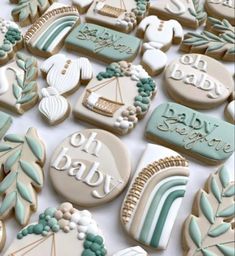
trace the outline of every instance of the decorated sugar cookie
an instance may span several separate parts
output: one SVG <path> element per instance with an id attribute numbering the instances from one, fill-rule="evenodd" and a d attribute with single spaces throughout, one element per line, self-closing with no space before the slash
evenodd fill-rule
<path id="1" fill-rule="evenodd" d="M 173 99 L 182 104 L 196 109 L 207 109 L 215 107 L 225 102 L 231 93 L 234 87 L 234 83 L 233 78 L 229 71 L 219 62 L 214 59 L 204 55 L 198 54 L 185 54 L 174 61 L 168 66 L 165 72 L 165 85 L 169 94 Z"/>
<path id="2" fill-rule="evenodd" d="M 12 123 L 12 117 L 9 115 L 5 113 L 0 111 L 0 141 L 1 139 L 5 134 L 10 127 Z"/>
<path id="3" fill-rule="evenodd" d="M 117 63 L 113 63 L 107 67 L 105 72 L 101 72 L 94 78 L 90 82 L 83 93 L 78 100 L 74 110 L 75 117 L 90 123 L 95 124 L 113 132 L 123 135 L 131 131 L 142 117 L 146 114 L 150 106 L 151 100 L 156 92 L 156 85 L 152 78 L 148 74 L 141 65 L 136 65 L 123 61 Z"/>
<path id="4" fill-rule="evenodd" d="M 204 189 L 199 190 L 197 194 L 193 206 L 192 213 L 185 221 L 183 229 L 183 243 L 184 255 L 191 256 L 189 255 L 208 256 L 230 256 L 234 255 L 235 251 L 234 211 L 235 211 L 234 207 L 235 185 L 234 181 L 230 182 L 229 171 L 233 172 L 233 170 L 227 170 L 224 166 L 215 173 L 209 176 Z"/>
<path id="5" fill-rule="evenodd" d="M 235 15 L 234 17 L 235 9 L 235 1 L 233 0 L 206 0 L 205 3 L 205 7 L 208 14 L 208 15 L 216 18 L 221 20 L 223 19 L 227 19 L 234 27 L 235 23 Z"/>
<path id="6" fill-rule="evenodd" d="M 234 91 L 229 98 L 229 102 L 226 107 L 225 110 L 225 116 L 228 121 L 233 124 L 235 124 L 235 91 Z"/>
<path id="7" fill-rule="evenodd" d="M 156 75 L 162 72 L 167 62 L 167 56 L 163 52 L 168 50 L 172 44 L 180 44 L 183 38 L 183 30 L 181 26 L 177 21 L 173 20 L 164 21 L 157 18 L 157 16 L 148 16 L 141 22 L 138 28 L 137 33 L 139 36 L 144 38 L 144 42 L 142 50 L 143 52 L 142 64 L 147 71 L 152 76 Z"/>
<path id="8" fill-rule="evenodd" d="M 171 232 L 185 193 L 189 174 L 188 163 L 186 159 L 181 156 L 176 152 L 164 147 L 152 144 L 148 144 L 142 157 L 123 203 L 121 211 L 121 221 L 125 230 L 132 238 L 145 245 L 157 249 L 166 249 L 170 236 Z"/>
<path id="9" fill-rule="evenodd" d="M 48 8 L 53 2 L 55 0 L 19 0 L 16 7 L 12 10 L 12 16 L 14 20 L 14 21 L 19 22 L 21 26 L 26 26 L 36 21 L 36 19 L 40 17 Z"/>
<path id="10" fill-rule="evenodd" d="M 80 22 L 80 17 L 78 11 L 75 7 L 65 5 L 57 3 L 53 3 L 48 9 L 41 17 L 37 19 L 29 29 L 24 36 L 25 44 L 27 49 L 32 53 L 39 56 L 44 57 L 49 57 L 57 53 L 63 46 L 63 42 L 66 36 L 73 27 L 75 25 Z"/>
<path id="11" fill-rule="evenodd" d="M 222 120 L 212 117 L 175 103 L 168 102 L 160 105 L 154 110 L 147 124 L 145 135 L 150 140 L 167 146 L 180 151 L 208 164 L 217 165 L 227 160 L 234 152 L 234 126 Z"/>
<path id="12" fill-rule="evenodd" d="M 82 14 L 86 13 L 90 6 L 93 2 L 93 0 L 72 0 L 74 6 L 75 5 L 78 9 L 79 13 Z"/>
<path id="13" fill-rule="evenodd" d="M 86 15 L 86 21 L 95 24 L 99 24 L 103 26 L 112 28 L 112 29 L 127 33 L 131 32 L 135 27 L 140 20 L 144 18 L 147 13 L 149 5 L 149 1 L 147 0 L 95 0 L 89 9 Z"/>
<path id="14" fill-rule="evenodd" d="M 37 61 L 34 57 L 26 55 L 22 53 L 18 52 L 15 57 L 15 60 L 4 66 L 0 68 L 0 106 L 4 107 L 10 110 L 19 114 L 22 114 L 26 111 L 35 106 L 38 100 L 38 89 L 36 79 L 37 81 L 38 74 Z"/>
<path id="15" fill-rule="evenodd" d="M 5 227 L 4 222 L 0 220 L 0 253 L 4 247 L 6 240 L 6 231 Z"/>
<path id="16" fill-rule="evenodd" d="M 178 21 L 184 26 L 196 29 L 197 28 L 205 22 L 207 16 L 203 9 L 203 5 L 202 1 L 198 0 L 158 0 L 156 1 L 151 3 L 150 8 L 150 14 L 156 15 L 161 18 L 165 20 L 166 19 L 174 19 Z"/>
<path id="17" fill-rule="evenodd" d="M 43 178 L 44 174 L 42 169 L 45 161 L 45 152 L 44 145 L 40 138 L 38 137 L 36 129 L 30 127 L 25 136 L 14 134 L 9 134 L 4 137 L 4 142 L 0 143 L 0 165 L 2 168 L 2 173 L 4 177 L 0 183 L 0 194 L 3 199 L 0 205 L 0 219 L 5 219 L 14 213 L 16 219 L 20 225 L 25 226 L 28 222 L 33 211 L 36 211 L 37 207 L 37 192 L 43 187 Z"/>
<path id="18" fill-rule="evenodd" d="M 41 67 L 41 71 L 46 78 L 48 85 L 56 89 L 61 94 L 66 95 L 73 92 L 78 88 L 80 84 L 87 84 L 91 80 L 93 75 L 93 71 L 92 66 L 90 62 L 87 58 L 83 58 L 71 59 L 67 57 L 63 54 L 56 54 L 44 61 Z"/>
<path id="19" fill-rule="evenodd" d="M 5 64 L 11 59 L 14 57 L 15 52 L 23 48 L 23 38 L 20 30 L 16 23 L 9 21 L 0 18 L 0 66 Z"/>
<path id="20" fill-rule="evenodd" d="M 187 52 L 192 52 L 204 54 L 217 59 L 227 61 L 234 61 L 235 57 L 234 47 L 235 41 L 235 28 L 226 20 L 218 20 L 214 18 L 209 17 L 208 19 L 207 26 L 205 31 L 200 33 L 194 32 L 187 33 L 184 40 L 181 45 L 181 50 Z"/>
<path id="21" fill-rule="evenodd" d="M 57 147 L 50 164 L 50 175 L 52 183 L 56 191 L 71 202 L 81 206 L 91 207 L 106 203 L 112 200 L 120 194 L 127 184 L 130 175 L 131 167 L 128 153 L 125 147 L 117 137 L 105 131 L 96 129 L 89 129 L 81 132 L 74 133 L 63 141 L 61 146 Z"/>
<path id="22" fill-rule="evenodd" d="M 109 63 L 115 61 L 120 61 L 124 60 L 126 61 L 130 61 L 134 60 L 138 53 L 140 45 L 140 40 L 133 36 L 129 35 L 110 29 L 94 24 L 88 23 L 84 23 L 75 27 L 65 40 L 65 45 L 67 49 L 75 51 L 79 53 L 85 54 L 101 61 Z"/>
<path id="23" fill-rule="evenodd" d="M 139 246 L 135 246 L 137 247 L 133 247 L 122 250 L 112 255 L 115 256 L 146 256 L 148 255 L 146 251 Z"/>
<path id="24" fill-rule="evenodd" d="M 80 211 L 76 209 L 69 203 L 63 203 L 56 208 L 51 207 L 46 209 L 42 214 L 40 214 L 38 222 L 30 225 L 20 231 L 16 238 L 3 256 L 23 256 L 21 255 L 30 256 L 45 256 L 50 255 L 63 256 L 67 255 L 72 256 L 83 255 L 106 256 L 106 251 L 103 238 L 100 230 L 96 222 L 93 218 L 91 213 L 86 210 Z"/>

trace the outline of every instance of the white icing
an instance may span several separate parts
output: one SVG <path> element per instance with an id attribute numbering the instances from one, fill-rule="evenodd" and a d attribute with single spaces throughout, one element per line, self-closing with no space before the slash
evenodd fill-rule
<path id="1" fill-rule="evenodd" d="M 86 8 L 90 6 L 93 2 L 95 0 L 72 0 L 72 3 L 75 5 L 79 6 L 81 8 Z"/>
<path id="2" fill-rule="evenodd" d="M 112 255 L 115 256 L 146 256 L 148 255 L 146 251 L 139 246 L 135 246 L 137 247 L 133 247 L 122 250 Z"/>
<path id="3" fill-rule="evenodd" d="M 97 1 L 94 9 L 94 12 L 98 12 L 99 11 L 105 6 L 105 2 L 104 1 L 100 2 L 102 1 Z"/>
<path id="4" fill-rule="evenodd" d="M 229 120 L 229 121 L 233 121 L 234 124 L 235 122 L 235 100 L 232 101 L 227 105 L 226 110 L 225 110 L 228 116 Z"/>
<path id="5" fill-rule="evenodd" d="M 149 76 L 147 72 L 145 70 L 141 65 L 131 65 L 130 71 L 131 77 L 131 79 L 135 81 L 139 81 L 141 79 L 149 78 Z"/>
<path id="6" fill-rule="evenodd" d="M 185 4 L 180 1 L 182 0 L 170 0 L 171 3 L 167 3 L 165 9 L 169 12 L 176 15 L 181 15 L 185 13 L 186 11 L 187 10 L 185 5 L 183 5 Z"/>
<path id="7" fill-rule="evenodd" d="M 96 104 L 101 96 L 98 94 L 94 92 L 91 92 L 91 93 L 88 98 L 87 101 L 87 107 L 91 109 L 93 109 Z"/>

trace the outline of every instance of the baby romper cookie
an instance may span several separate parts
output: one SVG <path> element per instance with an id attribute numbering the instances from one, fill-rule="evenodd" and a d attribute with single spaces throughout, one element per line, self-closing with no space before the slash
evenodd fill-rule
<path id="1" fill-rule="evenodd" d="M 0 141 L 1 139 L 5 134 L 10 127 L 12 123 L 12 117 L 9 115 L 5 113 L 0 111 Z"/>
<path id="2" fill-rule="evenodd" d="M 168 50 L 171 46 L 171 44 L 180 44 L 183 38 L 183 30 L 181 26 L 177 21 L 173 20 L 164 21 L 157 18 L 157 16 L 148 16 L 141 22 L 138 28 L 137 33 L 139 36 L 144 38 L 144 43 L 142 49 L 143 52 L 142 63 L 141 63 L 148 73 L 152 76 L 156 75 L 162 72 L 167 62 L 167 55 L 163 52 Z"/>
<path id="3" fill-rule="evenodd" d="M 80 14 L 82 14 L 86 13 L 90 6 L 93 2 L 93 0 L 72 0 L 73 6 L 74 4 L 77 8 Z"/>
<path id="4" fill-rule="evenodd" d="M 12 10 L 12 16 L 14 20 L 14 21 L 19 22 L 21 26 L 26 26 L 31 24 L 35 22 L 37 18 L 39 18 L 48 8 L 53 2 L 55 0 L 19 0 L 16 7 Z"/>
<path id="5" fill-rule="evenodd" d="M 235 183 L 230 181 L 229 172 L 224 166 L 219 171 L 209 176 L 204 189 L 199 190 L 196 196 L 191 215 L 185 221 L 183 229 L 183 241 L 184 255 L 191 256 L 191 255 L 204 256 L 224 256 L 222 255 L 231 256 L 235 254 L 235 248 L 234 215 L 235 210 L 234 207 Z"/>
<path id="6" fill-rule="evenodd" d="M 215 17 L 216 18 L 220 20 L 225 19 L 229 21 L 234 27 L 235 23 L 235 15 L 234 17 L 235 9 L 235 1 L 233 0 L 206 0 L 205 4 L 205 8 L 209 16 Z"/>
<path id="7" fill-rule="evenodd" d="M 122 250 L 112 255 L 115 256 L 146 256 L 148 255 L 146 251 L 139 246 L 135 246 L 137 247 L 133 247 Z"/>
<path id="8" fill-rule="evenodd" d="M 225 110 L 225 116 L 228 121 L 233 124 L 235 124 L 235 91 L 234 91 L 229 98 L 229 102 L 226 107 Z"/>
<path id="9" fill-rule="evenodd" d="M 105 72 L 101 72 L 94 78 L 91 81 L 87 86 L 85 90 L 78 100 L 74 110 L 74 116 L 77 118 L 101 127 L 121 135 L 128 133 L 132 130 L 141 118 L 147 113 L 150 106 L 151 100 L 155 94 L 157 89 L 154 81 L 143 68 L 141 65 L 135 65 L 124 61 L 117 63 L 112 63 L 107 67 Z"/>
<path id="10" fill-rule="evenodd" d="M 0 220 L 0 253 L 4 247 L 6 240 L 6 231 L 4 222 Z"/>
<path id="11" fill-rule="evenodd" d="M 156 3 L 151 3 L 149 13 L 152 15 L 156 15 L 162 19 L 174 19 L 180 22 L 182 25 L 187 27 L 196 29 L 197 28 L 205 22 L 207 16 L 203 9 L 203 5 L 201 1 L 199 0 L 157 0 Z"/>
<path id="12" fill-rule="evenodd" d="M 80 17 L 78 11 L 75 7 L 65 5 L 57 3 L 53 3 L 48 9 L 45 14 L 43 14 L 40 18 L 36 20 L 26 33 L 24 37 L 25 44 L 27 49 L 32 53 L 39 56 L 44 57 L 49 57 L 57 53 L 63 46 L 64 40 L 66 36 L 72 28 L 75 25 L 80 22 Z"/>
<path id="13" fill-rule="evenodd" d="M 37 192 L 43 187 L 43 172 L 42 168 L 45 161 L 45 152 L 44 145 L 40 138 L 38 137 L 36 129 L 30 128 L 25 136 L 14 134 L 9 134 L 4 137 L 4 142 L 0 143 L 0 164 L 2 167 L 2 173 L 5 177 L 0 182 L 0 194 L 3 198 L 3 199 L 0 205 L 0 219 L 5 219 L 11 215 L 14 212 L 15 217 L 20 225 L 25 226 L 28 222 L 31 215 L 37 208 Z"/>
<path id="14" fill-rule="evenodd" d="M 208 164 L 217 165 L 227 160 L 234 152 L 234 127 L 233 125 L 221 120 L 204 114 L 179 104 L 168 102 L 170 103 L 164 103 L 158 106 L 153 112 L 147 124 L 145 134 L 148 139 L 157 143 L 159 143 L 180 151 Z"/>
<path id="15" fill-rule="evenodd" d="M 97 24 L 117 30 L 123 32 L 128 33 L 132 31 L 135 27 L 139 21 L 143 19 L 147 13 L 149 5 L 149 0 L 118 0 L 120 1 L 114 0 L 95 0 L 89 9 L 86 15 L 86 21 L 92 23 Z"/>
<path id="16" fill-rule="evenodd" d="M 121 221 L 125 230 L 132 238 L 145 245 L 157 249 L 166 249 L 174 223 L 176 219 L 183 198 L 185 193 L 189 174 L 188 163 L 186 159 L 181 156 L 176 152 L 164 147 L 152 144 L 148 144 L 142 157 L 123 203 L 121 211 Z"/>
<path id="17" fill-rule="evenodd" d="M 5 256 L 23 256 L 21 255 L 30 256 L 45 256 L 49 255 L 58 256 L 76 256 L 81 255 L 106 256 L 106 251 L 101 232 L 96 222 L 93 218 L 91 213 L 86 210 L 80 211 L 76 209 L 69 203 L 63 203 L 56 208 L 52 207 L 46 209 L 43 213 L 39 215 L 39 219 L 37 223 L 33 223 L 19 232 L 16 239 L 13 242 L 4 255 Z"/>
<path id="18" fill-rule="evenodd" d="M 50 177 L 55 190 L 69 201 L 78 205 L 87 207 L 96 206 L 111 201 L 121 193 L 127 184 L 131 170 L 131 166 L 128 152 L 123 144 L 117 137 L 110 133 L 102 130 L 94 129 L 88 129 L 81 132 L 74 133 L 62 142 L 61 146 L 57 147 L 55 153 L 53 154 L 50 166 Z"/>
<path id="19" fill-rule="evenodd" d="M 133 36 L 118 32 L 114 30 L 110 29 L 104 27 L 89 23 L 84 23 L 75 27 L 65 40 L 65 45 L 67 49 L 75 51 L 87 55 L 104 62 L 110 63 L 114 61 L 121 61 L 123 60 L 128 61 L 132 61 L 137 56 L 140 45 L 140 40 Z"/>
<path id="20" fill-rule="evenodd" d="M 90 62 L 87 58 L 81 58 L 71 59 L 63 54 L 56 54 L 44 61 L 40 69 L 47 81 L 47 84 L 57 90 L 59 94 L 66 95 L 70 94 L 77 90 L 81 84 L 86 84 L 92 79 L 93 75 L 93 70 L 92 66 Z"/>
<path id="21" fill-rule="evenodd" d="M 217 106 L 225 102 L 233 90 L 234 88 L 234 83 L 233 78 L 229 71 L 226 68 L 226 67 L 219 62 L 207 56 L 199 54 L 186 54 L 175 60 L 169 65 L 165 71 L 165 85 L 168 92 L 171 97 L 176 101 L 184 105 L 197 109 L 209 109 Z"/>
<path id="22" fill-rule="evenodd" d="M 36 79 L 37 81 L 38 74 L 37 61 L 34 57 L 25 55 L 25 54 L 18 52 L 15 57 L 15 60 L 4 66 L 0 68 L 0 105 L 16 113 L 21 114 L 33 107 L 37 103 L 38 99 L 38 89 Z"/>
<path id="23" fill-rule="evenodd" d="M 199 53 L 207 55 L 216 59 L 233 62 L 235 58 L 234 43 L 235 45 L 235 28 L 225 19 L 221 21 L 214 18 L 209 17 L 205 31 L 200 33 L 196 32 L 195 33 L 191 32 L 186 34 L 184 40 L 181 45 L 181 50 L 185 52 Z"/>
<path id="24" fill-rule="evenodd" d="M 20 30 L 16 23 L 9 21 L 0 18 L 0 66 L 5 64 L 11 59 L 14 57 L 15 52 L 23 48 L 23 38 Z"/>

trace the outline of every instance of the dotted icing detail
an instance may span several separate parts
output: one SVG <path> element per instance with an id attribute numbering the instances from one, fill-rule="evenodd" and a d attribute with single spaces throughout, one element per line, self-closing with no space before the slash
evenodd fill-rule
<path id="1" fill-rule="evenodd" d="M 104 245 L 104 241 L 102 237 L 97 235 L 98 236 L 96 236 L 92 234 L 87 234 L 87 235 L 84 242 L 84 251 L 82 252 L 82 256 L 104 256 L 108 253 L 107 252 Z"/>

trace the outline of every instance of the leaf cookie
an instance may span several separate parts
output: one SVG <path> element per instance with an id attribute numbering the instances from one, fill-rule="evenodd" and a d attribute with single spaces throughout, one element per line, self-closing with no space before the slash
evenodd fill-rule
<path id="1" fill-rule="evenodd" d="M 3 200 L 0 206 L 0 218 L 5 219 L 14 211 L 15 217 L 19 224 L 23 226 L 27 224 L 29 220 L 32 211 L 35 211 L 37 207 L 37 191 L 41 189 L 43 185 L 43 176 L 44 176 L 42 168 L 45 161 L 45 151 L 43 143 L 37 134 L 36 129 L 30 128 L 25 136 L 13 134 L 9 134 L 4 137 L 5 142 L 0 144 L 0 163 L 2 167 L 1 171 L 5 175 L 4 179 L 0 183 L 0 193 L 3 197 Z"/>
<path id="2" fill-rule="evenodd" d="M 0 221 L 0 252 L 1 252 L 5 244 L 6 238 L 6 231 L 4 222 L 1 220 Z"/>
<path id="3" fill-rule="evenodd" d="M 31 108 L 37 103 L 38 99 L 38 89 L 36 80 L 38 76 L 37 60 L 34 57 L 25 55 L 25 54 L 18 52 L 15 57 L 15 60 L 11 62 L 7 65 L 0 68 L 0 105 L 10 110 L 19 114 L 22 114 L 26 111 Z"/>
<path id="4" fill-rule="evenodd" d="M 5 134 L 10 127 L 12 122 L 12 119 L 10 115 L 9 117 L 9 115 L 5 113 L 0 111 L 0 141 L 1 139 Z"/>
<path id="5" fill-rule="evenodd" d="M 192 214 L 186 219 L 183 230 L 183 239 L 184 255 L 191 256 L 191 255 L 200 256 L 233 256 L 235 253 L 235 236 L 234 227 L 235 205 L 234 201 L 235 191 L 235 183 L 230 181 L 228 170 L 224 166 L 218 171 L 209 177 L 204 190 L 202 189 L 197 193 L 192 212 Z"/>

